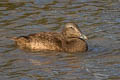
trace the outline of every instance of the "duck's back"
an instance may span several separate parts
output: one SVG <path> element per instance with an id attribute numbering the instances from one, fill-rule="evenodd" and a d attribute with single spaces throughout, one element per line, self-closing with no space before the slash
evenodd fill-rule
<path id="1" fill-rule="evenodd" d="M 20 48 L 25 49 L 23 48 L 28 48 L 28 49 L 37 51 L 46 50 L 63 51 L 62 50 L 62 44 L 63 38 L 61 34 L 56 32 L 39 32 L 41 33 L 31 34 L 27 36 L 21 36 L 16 38 L 12 38 L 16 41 L 16 43 Z"/>

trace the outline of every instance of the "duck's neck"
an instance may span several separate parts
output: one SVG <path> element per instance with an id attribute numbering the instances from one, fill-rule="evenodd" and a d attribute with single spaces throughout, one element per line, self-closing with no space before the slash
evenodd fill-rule
<path id="1" fill-rule="evenodd" d="M 84 40 L 79 37 L 64 37 L 66 42 L 67 41 L 79 40 L 79 39 L 84 41 L 86 40 Z"/>

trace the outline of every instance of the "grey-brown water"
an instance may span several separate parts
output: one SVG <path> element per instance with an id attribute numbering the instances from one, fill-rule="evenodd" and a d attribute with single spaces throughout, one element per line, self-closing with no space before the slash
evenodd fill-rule
<path id="1" fill-rule="evenodd" d="M 120 0 L 0 0 L 0 80 L 120 80 Z M 63 26 L 65 22 L 74 22 L 79 25 L 79 26 L 83 33 L 87 35 L 89 39 L 87 42 L 89 47 L 89 48 L 88 52 L 83 53 L 79 53 L 73 54 L 61 52 L 37 52 L 35 53 L 31 52 L 27 52 L 19 49 L 14 46 L 14 42 L 10 40 L 10 37 L 25 35 L 42 31 L 60 31 Z"/>

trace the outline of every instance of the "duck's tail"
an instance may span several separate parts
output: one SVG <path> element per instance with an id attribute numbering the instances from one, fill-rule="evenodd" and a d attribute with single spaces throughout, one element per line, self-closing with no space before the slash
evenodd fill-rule
<path id="1" fill-rule="evenodd" d="M 16 41 L 17 39 L 17 37 L 12 37 L 11 40 Z"/>

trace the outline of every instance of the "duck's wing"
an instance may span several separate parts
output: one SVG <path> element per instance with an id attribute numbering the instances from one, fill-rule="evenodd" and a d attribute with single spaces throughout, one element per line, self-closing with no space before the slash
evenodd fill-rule
<path id="1" fill-rule="evenodd" d="M 54 32 L 39 32 L 41 33 L 33 34 L 29 35 L 30 38 L 33 42 L 38 43 L 42 43 L 40 44 L 46 46 L 46 49 L 47 47 L 49 51 L 49 49 L 54 50 L 62 50 L 62 46 L 64 38 L 63 37 L 60 33 Z"/>
<path id="2" fill-rule="evenodd" d="M 17 44 L 18 46 L 23 47 L 27 47 L 33 49 L 31 48 L 38 49 L 46 49 L 50 50 L 48 49 L 53 50 L 62 50 L 62 42 L 63 38 L 61 34 L 56 32 L 41 32 L 39 33 L 31 34 L 27 36 L 13 37 L 12 40 L 14 40 Z"/>

